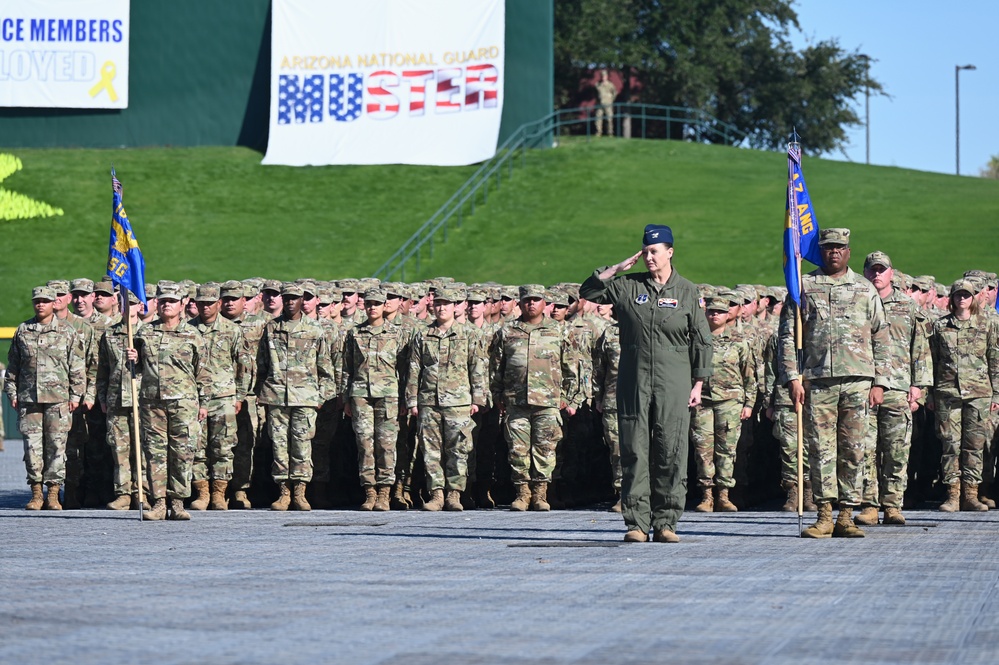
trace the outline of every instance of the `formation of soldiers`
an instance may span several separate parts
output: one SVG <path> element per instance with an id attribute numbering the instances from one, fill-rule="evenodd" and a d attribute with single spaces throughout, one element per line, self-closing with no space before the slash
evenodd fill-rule
<path id="1" fill-rule="evenodd" d="M 492 283 L 466 285 L 445 277 L 412 284 L 363 279 L 278 281 L 255 278 L 221 283 L 162 282 L 147 285 L 145 305 L 130 293 L 126 313 L 111 280 L 53 281 L 32 291 L 35 317 L 17 327 L 3 386 L 19 415 L 30 495 L 27 510 L 96 507 L 145 510 L 147 519 L 189 519 L 188 510 L 246 509 L 269 504 L 272 510 L 328 508 L 459 510 L 509 504 L 513 510 L 547 510 L 607 501 L 620 511 L 620 451 L 617 435 L 617 369 L 621 346 L 612 308 L 580 299 L 578 284 L 504 286 Z M 875 286 L 884 322 L 871 333 L 844 311 L 837 324 L 844 339 L 876 335 L 890 359 L 883 403 L 872 408 L 870 429 L 855 434 L 863 477 L 858 524 L 901 520 L 902 503 L 945 498 L 942 509 L 987 509 L 994 476 L 993 441 L 999 389 L 995 274 L 971 270 L 949 288 L 929 276 L 911 277 L 893 269 L 889 256 L 878 251 L 866 258 L 863 290 Z M 714 345 L 713 371 L 691 420 L 691 500 L 699 511 L 733 511 L 768 500 L 782 486 L 785 510 L 795 510 L 800 490 L 808 510 L 829 493 L 810 484 L 809 464 L 830 464 L 804 456 L 805 487 L 797 484 L 797 437 L 793 390 L 794 356 L 780 325 L 786 294 L 784 288 L 742 284 L 732 288 L 699 285 Z M 945 423 L 926 409 L 966 398 L 971 372 L 986 395 L 985 418 L 974 435 L 979 454 L 952 448 Z M 969 291 L 977 305 L 953 359 L 942 326 L 954 294 Z M 136 440 L 143 458 L 143 478 L 135 475 Z M 133 321 L 134 341 L 129 347 L 125 315 Z M 141 481 L 147 505 L 137 503 Z"/>

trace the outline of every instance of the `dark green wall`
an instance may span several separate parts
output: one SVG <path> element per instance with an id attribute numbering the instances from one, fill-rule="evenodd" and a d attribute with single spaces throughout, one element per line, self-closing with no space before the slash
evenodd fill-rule
<path id="1" fill-rule="evenodd" d="M 131 2 L 129 108 L 122 110 L 0 108 L 0 145 L 7 147 L 130 147 L 153 146 L 242 145 L 261 150 L 266 148 L 269 106 L 270 0 L 173 0 L 169 2 Z M 507 0 L 505 98 L 500 143 L 521 124 L 541 118 L 551 112 L 553 96 L 553 0 Z"/>

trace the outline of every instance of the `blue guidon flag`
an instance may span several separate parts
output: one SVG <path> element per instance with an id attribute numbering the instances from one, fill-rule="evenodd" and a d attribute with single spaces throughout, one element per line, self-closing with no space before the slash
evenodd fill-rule
<path id="1" fill-rule="evenodd" d="M 122 199 L 122 184 L 116 177 L 115 171 L 112 166 L 113 208 L 110 235 L 107 272 L 113 283 L 132 292 L 142 303 L 146 303 L 145 288 L 145 272 L 144 259 L 123 206 Z"/>
<path id="2" fill-rule="evenodd" d="M 800 146 L 796 143 L 788 143 L 788 178 L 784 236 L 783 242 L 784 252 L 784 274 L 789 295 L 796 304 L 800 305 L 801 292 L 800 259 L 804 259 L 819 267 L 823 265 L 818 243 L 819 235 L 819 228 L 801 168 L 801 155 Z"/>

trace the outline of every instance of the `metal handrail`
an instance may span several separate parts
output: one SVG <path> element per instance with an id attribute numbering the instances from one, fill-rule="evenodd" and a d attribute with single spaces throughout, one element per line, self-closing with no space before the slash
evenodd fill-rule
<path id="1" fill-rule="evenodd" d="M 481 191 L 483 204 L 487 203 L 490 183 L 494 175 L 496 188 L 501 186 L 503 166 L 507 167 L 508 179 L 512 177 L 515 158 L 519 150 L 521 165 L 526 163 L 527 148 L 552 147 L 556 134 L 561 135 L 563 129 L 584 126 L 585 130 L 578 132 L 589 140 L 592 115 L 597 106 L 557 110 L 538 120 L 521 125 L 499 147 L 494 156 L 482 163 L 472 176 L 379 267 L 374 276 L 382 280 L 389 280 L 398 273 L 406 281 L 406 264 L 414 258 L 419 272 L 423 247 L 429 244 L 429 258 L 433 258 L 436 236 L 443 231 L 443 242 L 447 241 L 450 221 L 454 218 L 457 229 L 462 226 L 466 205 L 470 214 L 474 214 L 478 196 Z M 648 138 L 647 131 L 650 122 L 666 122 L 665 137 L 671 136 L 673 123 L 681 125 L 681 134 L 697 141 L 714 140 L 729 145 L 739 145 L 747 138 L 745 133 L 699 109 L 649 104 L 615 103 L 613 119 L 617 125 L 616 134 L 620 135 L 624 121 L 638 120 L 641 125 L 641 138 Z"/>

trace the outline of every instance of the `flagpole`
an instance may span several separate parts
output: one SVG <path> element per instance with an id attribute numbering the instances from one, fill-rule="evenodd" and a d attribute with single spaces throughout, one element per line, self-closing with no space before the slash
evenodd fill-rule
<path id="1" fill-rule="evenodd" d="M 144 497 L 141 452 L 141 439 L 139 417 L 135 361 L 127 360 L 130 373 L 130 382 L 132 413 L 132 425 L 130 432 L 135 453 L 134 465 L 136 470 L 135 474 L 137 485 L 137 494 L 139 521 L 142 522 Z M 131 310 L 124 287 L 122 290 L 125 307 L 124 312 L 129 349 L 134 348 L 133 337 L 133 328 L 131 318 Z"/>
<path id="2" fill-rule="evenodd" d="M 796 424 L 797 484 L 797 499 L 798 531 L 800 535 L 803 530 L 803 497 L 805 489 L 804 483 L 803 458 L 803 403 L 795 403 Z M 794 278 L 798 288 L 799 302 L 795 304 L 795 355 L 800 377 L 803 361 L 802 353 L 803 342 L 801 310 L 802 286 L 800 243 L 800 237 L 796 245 L 799 249 L 796 253 L 795 262 L 795 274 Z M 794 193 L 793 185 L 789 190 L 791 213 L 797 221 L 797 198 Z M 794 147 L 800 161 L 800 146 L 797 133 L 793 129 L 789 148 Z M 800 227 L 796 220 L 794 227 L 796 232 Z M 791 164 L 789 158 L 789 180 L 791 176 Z"/>

